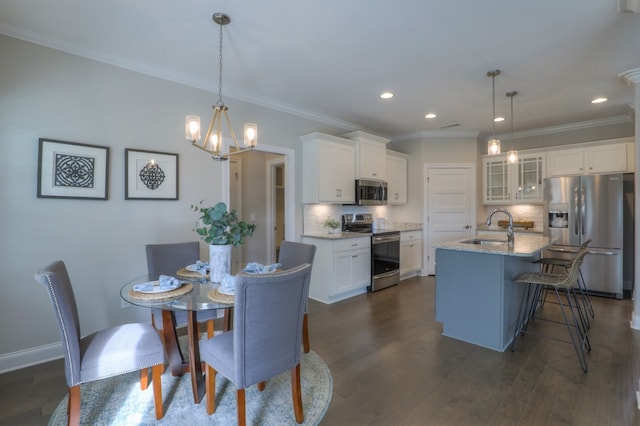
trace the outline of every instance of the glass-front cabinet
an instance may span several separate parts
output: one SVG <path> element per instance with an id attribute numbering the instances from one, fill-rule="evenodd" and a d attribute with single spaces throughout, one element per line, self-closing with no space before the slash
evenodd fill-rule
<path id="1" fill-rule="evenodd" d="M 510 202 L 509 179 L 509 164 L 505 156 L 494 156 L 483 158 L 483 200 L 484 204 L 502 204 Z"/>
<path id="2" fill-rule="evenodd" d="M 543 203 L 542 187 L 542 182 L 544 170 L 544 153 L 533 153 L 531 154 L 520 154 L 517 165 L 508 163 L 506 155 L 488 156 L 483 157 L 483 204 Z"/>
<path id="3" fill-rule="evenodd" d="M 543 175 L 544 153 L 532 154 L 519 155 L 517 171 L 517 186 L 515 189 L 515 202 L 520 203 L 526 202 L 531 203 L 543 202 Z"/>

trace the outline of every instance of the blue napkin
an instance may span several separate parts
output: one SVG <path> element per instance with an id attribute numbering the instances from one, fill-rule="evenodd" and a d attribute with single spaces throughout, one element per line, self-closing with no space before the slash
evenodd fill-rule
<path id="1" fill-rule="evenodd" d="M 283 266 L 281 263 L 276 263 L 269 265 L 265 265 L 255 262 L 249 262 L 243 270 L 243 272 L 250 273 L 264 274 L 265 273 L 272 273 Z"/>
<path id="2" fill-rule="evenodd" d="M 163 289 L 165 288 L 168 289 L 173 289 L 178 287 L 181 283 L 177 278 L 170 276 L 164 275 L 160 275 L 159 278 L 159 287 Z"/>
<path id="3" fill-rule="evenodd" d="M 196 265 L 197 272 L 198 272 L 203 275 L 206 275 L 208 271 L 209 267 L 209 262 L 203 262 L 199 260 L 197 260 L 195 265 Z"/>
<path id="4" fill-rule="evenodd" d="M 223 293 L 230 294 L 234 293 L 235 291 L 235 286 L 237 278 L 237 276 L 233 276 L 226 273 L 221 283 L 220 289 Z"/>

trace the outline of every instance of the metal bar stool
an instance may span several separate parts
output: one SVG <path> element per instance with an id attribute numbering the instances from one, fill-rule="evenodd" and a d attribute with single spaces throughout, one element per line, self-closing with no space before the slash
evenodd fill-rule
<path id="1" fill-rule="evenodd" d="M 536 272 L 522 274 L 516 278 L 516 282 L 527 284 L 527 290 L 523 295 L 519 312 L 518 322 L 510 350 L 515 351 L 518 335 L 526 333 L 537 334 L 527 330 L 530 321 L 536 319 L 565 324 L 569 334 L 570 341 L 549 336 L 544 336 L 573 345 L 581 367 L 586 374 L 587 364 L 585 349 L 590 352 L 591 348 L 586 329 L 580 324 L 578 309 L 579 299 L 574 287 L 579 275 L 579 269 L 588 251 L 586 248 L 581 248 L 569 266 L 567 274 L 559 275 Z M 541 290 L 554 291 L 564 322 L 557 321 L 537 315 L 542 308 Z M 564 294 L 567 303 L 563 303 L 560 293 Z"/>
<path id="2" fill-rule="evenodd" d="M 579 270 L 579 274 L 577 282 L 579 291 L 580 291 L 581 300 L 584 310 L 580 310 L 581 321 L 589 328 L 590 327 L 590 323 L 589 319 L 584 312 L 588 312 L 592 319 L 596 316 L 588 293 L 588 289 L 581 270 Z M 556 266 L 563 268 L 567 273 L 573 259 L 573 258 L 544 257 L 534 262 L 535 263 L 541 264 L 541 271 L 545 273 L 553 273 Z M 588 239 L 581 244 L 580 249 L 585 248 L 590 244 L 592 240 Z"/>

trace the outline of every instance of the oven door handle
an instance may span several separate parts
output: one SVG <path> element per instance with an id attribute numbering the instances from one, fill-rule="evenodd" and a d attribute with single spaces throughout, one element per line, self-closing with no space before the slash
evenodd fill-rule
<path id="1" fill-rule="evenodd" d="M 400 241 L 400 236 L 387 237 L 379 236 L 380 237 L 373 236 L 372 241 L 373 245 L 386 243 Z"/>
<path id="2" fill-rule="evenodd" d="M 391 276 L 399 274 L 399 269 L 397 269 L 392 271 L 383 273 L 382 274 L 374 275 L 375 278 L 384 278 L 391 277 Z"/>

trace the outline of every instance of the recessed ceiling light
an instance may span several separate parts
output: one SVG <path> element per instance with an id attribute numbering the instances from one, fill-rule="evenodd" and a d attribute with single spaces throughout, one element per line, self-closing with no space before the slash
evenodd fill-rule
<path id="1" fill-rule="evenodd" d="M 389 99 L 394 97 L 394 94 L 392 92 L 386 91 L 388 92 L 382 92 L 384 93 L 380 94 L 380 98 L 385 99 Z"/>
<path id="2" fill-rule="evenodd" d="M 599 98 L 594 98 L 591 102 L 592 104 L 596 104 L 606 102 L 608 99 L 605 97 L 597 97 Z"/>
<path id="3" fill-rule="evenodd" d="M 496 122 L 501 122 L 505 120 L 505 118 L 503 117 L 495 117 L 494 120 Z"/>
<path id="4" fill-rule="evenodd" d="M 425 115 L 425 118 L 430 119 L 436 118 L 438 116 L 434 113 L 429 113 Z"/>

